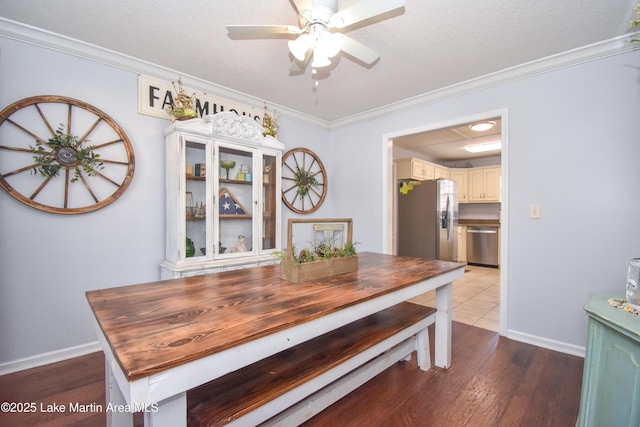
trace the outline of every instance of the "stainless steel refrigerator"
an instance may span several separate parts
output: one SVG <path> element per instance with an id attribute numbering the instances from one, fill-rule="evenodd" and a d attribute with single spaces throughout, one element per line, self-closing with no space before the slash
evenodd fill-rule
<path id="1" fill-rule="evenodd" d="M 414 182 L 413 189 L 408 191 L 407 194 L 398 193 L 397 240 L 398 255 L 412 256 L 433 259 L 457 261 L 458 193 L 457 182 L 445 178 L 431 181 L 423 181 L 417 186 Z"/>

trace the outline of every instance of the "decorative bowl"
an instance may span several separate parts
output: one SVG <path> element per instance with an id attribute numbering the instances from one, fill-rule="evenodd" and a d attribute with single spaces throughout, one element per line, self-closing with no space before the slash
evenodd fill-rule
<path id="1" fill-rule="evenodd" d="M 226 172 L 226 179 L 229 179 L 229 170 L 235 167 L 236 162 L 232 160 L 220 160 L 220 165 Z"/>
<path id="2" fill-rule="evenodd" d="M 234 167 L 235 167 L 236 162 L 233 160 L 220 160 L 220 166 L 223 168 L 228 169 L 226 168 L 230 169 Z"/>

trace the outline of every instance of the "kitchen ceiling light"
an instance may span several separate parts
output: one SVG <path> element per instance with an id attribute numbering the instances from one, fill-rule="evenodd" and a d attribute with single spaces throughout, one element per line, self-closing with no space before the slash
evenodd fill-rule
<path id="1" fill-rule="evenodd" d="M 490 129 L 495 125 L 495 121 L 487 121 L 483 122 L 475 123 L 469 126 L 470 129 L 474 131 L 479 131 L 477 132 L 484 131 Z"/>
<path id="2" fill-rule="evenodd" d="M 492 151 L 501 150 L 502 145 L 500 140 L 495 142 L 483 143 L 470 145 L 465 147 L 465 150 L 472 153 L 476 153 Z"/>

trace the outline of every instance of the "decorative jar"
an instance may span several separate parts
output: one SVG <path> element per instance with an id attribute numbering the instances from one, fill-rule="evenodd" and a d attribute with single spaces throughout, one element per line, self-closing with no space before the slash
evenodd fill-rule
<path id="1" fill-rule="evenodd" d="M 640 310 L 640 258 L 632 258 L 629 264 L 627 277 L 626 294 L 626 298 L 628 303 L 636 309 Z"/>

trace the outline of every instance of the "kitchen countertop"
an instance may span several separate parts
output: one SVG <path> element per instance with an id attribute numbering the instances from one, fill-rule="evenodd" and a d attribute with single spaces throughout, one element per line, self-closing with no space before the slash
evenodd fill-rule
<path id="1" fill-rule="evenodd" d="M 470 226 L 500 226 L 500 222 L 499 219 L 458 219 L 458 223 L 459 225 Z"/>

